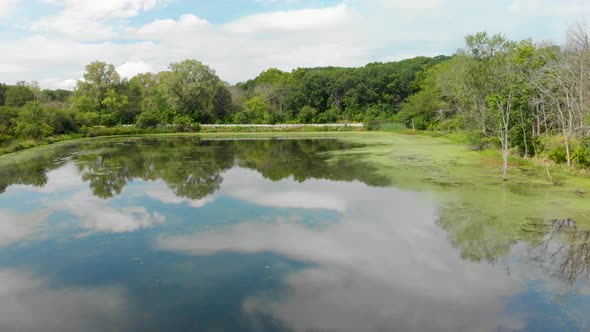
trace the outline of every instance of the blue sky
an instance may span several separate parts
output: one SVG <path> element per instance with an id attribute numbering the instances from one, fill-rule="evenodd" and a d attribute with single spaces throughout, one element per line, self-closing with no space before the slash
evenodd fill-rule
<path id="1" fill-rule="evenodd" d="M 233 83 L 254 77 L 261 71 L 271 67 L 287 70 L 299 67 L 331 65 L 344 66 L 360 66 L 372 61 L 390 61 L 421 55 L 451 54 L 462 46 L 464 34 L 481 31 L 500 32 L 512 39 L 533 38 L 537 41 L 561 42 L 568 26 L 578 21 L 590 18 L 590 0 L 501 0 L 491 1 L 443 0 L 147 0 L 0 0 L 0 81 L 10 83 L 35 80 L 46 88 L 71 88 L 82 75 L 85 65 L 94 60 L 101 60 L 114 64 L 122 75 L 128 77 L 140 72 L 164 70 L 169 63 L 189 58 L 197 59 L 211 65 L 224 80 Z"/>

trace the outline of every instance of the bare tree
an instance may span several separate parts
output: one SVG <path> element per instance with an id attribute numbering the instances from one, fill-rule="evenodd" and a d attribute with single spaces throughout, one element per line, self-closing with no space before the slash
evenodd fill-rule
<path id="1" fill-rule="evenodd" d="M 589 30 L 587 25 L 583 23 L 577 23 L 568 30 L 565 46 L 553 52 L 545 52 L 545 65 L 539 70 L 538 75 L 531 80 L 531 84 L 535 87 L 540 96 L 536 101 L 542 108 L 546 107 L 555 114 L 556 125 L 563 137 L 568 167 L 572 165 L 572 156 L 571 147 L 572 141 L 581 135 L 588 135 L 588 129 L 585 124 L 590 114 L 590 49 Z"/>

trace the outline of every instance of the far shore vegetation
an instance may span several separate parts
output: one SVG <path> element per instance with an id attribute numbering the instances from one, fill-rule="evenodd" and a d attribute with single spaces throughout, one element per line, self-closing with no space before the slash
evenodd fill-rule
<path id="1" fill-rule="evenodd" d="M 419 57 L 396 62 L 373 63 L 357 68 L 324 67 L 295 69 L 291 73 L 271 68 L 253 79 L 233 85 L 224 82 L 211 67 L 196 60 L 189 60 L 173 63 L 164 72 L 140 74 L 129 79 L 121 78 L 112 64 L 97 61 L 87 65 L 84 75 L 73 90 L 42 90 L 36 82 L 18 82 L 14 85 L 0 84 L 0 154 L 69 139 L 99 136 L 194 132 L 222 132 L 265 131 L 274 129 L 253 127 L 206 127 L 202 124 L 300 124 L 300 127 L 276 129 L 283 131 L 324 131 L 379 130 L 442 136 L 467 144 L 474 150 L 500 150 L 502 177 L 506 180 L 514 159 L 533 161 L 546 168 L 547 179 L 559 184 L 551 175 L 549 165 L 562 164 L 565 169 L 582 170 L 590 168 L 590 27 L 578 22 L 569 29 L 562 45 L 530 40 L 513 41 L 500 34 L 477 33 L 466 36 L 464 47 L 451 56 Z M 364 123 L 364 129 L 348 127 L 310 127 L 305 124 Z"/>

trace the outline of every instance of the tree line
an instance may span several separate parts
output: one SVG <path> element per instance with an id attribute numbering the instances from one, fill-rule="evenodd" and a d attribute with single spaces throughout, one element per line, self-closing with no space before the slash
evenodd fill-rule
<path id="1" fill-rule="evenodd" d="M 389 118 L 399 111 L 403 101 L 419 89 L 414 82 L 419 73 L 447 59 L 444 55 L 435 58 L 423 57 L 388 63 L 373 63 L 361 68 L 340 68 L 336 67 L 300 68 L 291 72 L 269 69 L 252 80 L 232 86 L 221 80 L 212 68 L 196 60 L 188 60 L 172 63 L 165 72 L 139 74 L 129 79 L 121 78 L 113 65 L 98 61 L 87 65 L 83 78 L 78 81 L 74 91 L 58 90 L 40 90 L 35 82 L 30 83 L 20 82 L 14 86 L 0 85 L 0 144 L 16 139 L 40 139 L 48 136 L 79 132 L 85 128 L 100 126 L 136 125 L 141 128 L 150 128 L 164 125 L 173 126 L 181 131 L 190 130 L 195 123 L 260 124 L 289 123 L 325 123 L 343 121 L 363 121 L 369 118 Z"/>
<path id="2" fill-rule="evenodd" d="M 507 177 L 509 151 L 513 149 L 526 157 L 539 155 L 545 151 L 553 161 L 590 167 L 590 43 L 588 26 L 580 22 L 570 28 L 566 36 L 565 44 L 561 46 L 547 42 L 535 44 L 532 40 L 512 41 L 500 34 L 490 35 L 484 32 L 468 35 L 465 39 L 465 47 L 459 50 L 452 58 L 421 73 L 416 83 L 420 88 L 419 92 L 407 98 L 395 118 L 416 129 L 452 130 L 461 129 L 470 131 L 475 148 L 482 148 L 490 144 L 498 145 L 503 152 L 504 178 Z"/>

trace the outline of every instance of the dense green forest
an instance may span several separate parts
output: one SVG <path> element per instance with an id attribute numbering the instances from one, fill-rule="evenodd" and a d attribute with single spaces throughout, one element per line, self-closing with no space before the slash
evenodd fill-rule
<path id="1" fill-rule="evenodd" d="M 388 118 L 393 116 L 407 97 L 418 91 L 418 87 L 413 84 L 418 74 L 447 59 L 441 56 L 433 58 L 421 57 L 392 63 L 373 63 L 361 68 L 300 68 L 289 73 L 274 69 L 267 70 L 254 79 L 231 86 L 220 79 L 212 68 L 195 60 L 188 60 L 171 64 L 169 70 L 154 74 L 140 74 L 128 80 L 120 78 L 113 65 L 102 62 L 94 62 L 88 65 L 83 79 L 79 81 L 73 92 L 58 90 L 40 90 L 34 82 L 30 84 L 20 82 L 14 86 L 3 85 L 0 94 L 2 109 L 2 122 L 5 126 L 1 130 L 4 140 L 14 137 L 35 138 L 79 130 L 84 127 L 126 125 L 133 124 L 145 128 L 168 124 L 189 129 L 193 123 L 263 124 L 286 123 L 325 123 L 343 121 L 363 121 L 369 118 Z"/>
<path id="2" fill-rule="evenodd" d="M 88 133 L 90 128 L 133 125 L 139 128 L 168 128 L 175 131 L 198 131 L 198 123 L 244 124 L 364 122 L 368 129 L 384 129 L 387 124 L 400 123 L 415 130 L 462 131 L 468 133 L 473 147 L 479 150 L 494 145 L 502 149 L 506 171 L 510 149 L 526 157 L 544 154 L 557 162 L 590 167 L 590 53 L 589 30 L 585 24 L 577 24 L 568 31 L 563 46 L 547 43 L 536 43 L 531 40 L 511 41 L 501 35 L 491 35 L 484 32 L 465 36 L 465 46 L 452 56 L 418 57 L 397 62 L 373 63 L 357 68 L 322 67 L 318 68 L 301 68 L 288 72 L 272 69 L 265 71 L 255 78 L 232 86 L 221 79 L 212 68 L 196 60 L 189 60 L 173 63 L 164 72 L 139 74 L 129 79 L 122 79 L 113 65 L 98 61 L 87 65 L 84 75 L 73 91 L 59 90 L 41 90 L 36 83 L 19 82 L 14 85 L 0 84 L 0 146 L 20 140 L 39 139 L 65 134 Z"/>

